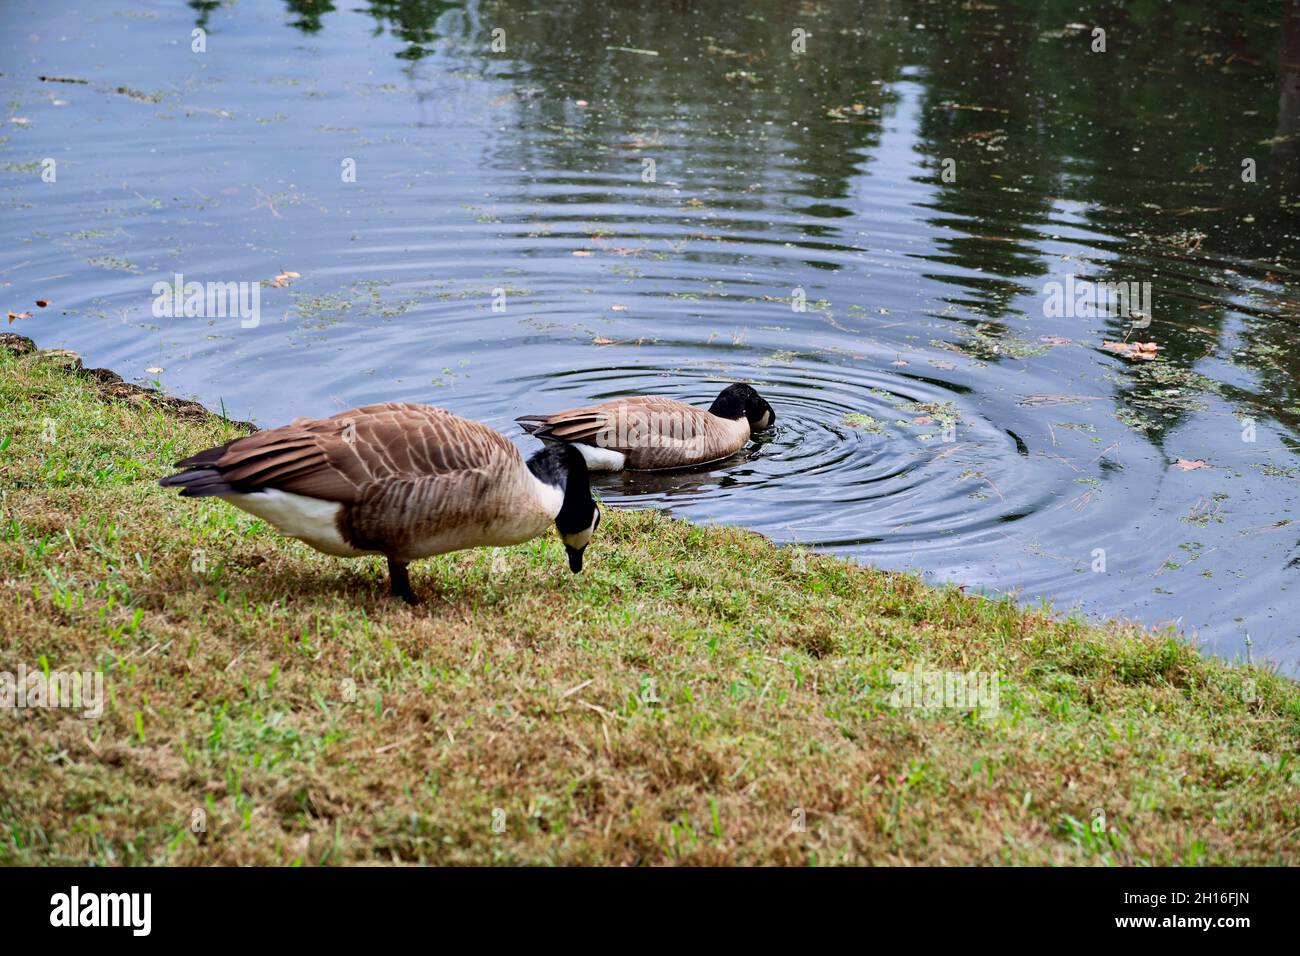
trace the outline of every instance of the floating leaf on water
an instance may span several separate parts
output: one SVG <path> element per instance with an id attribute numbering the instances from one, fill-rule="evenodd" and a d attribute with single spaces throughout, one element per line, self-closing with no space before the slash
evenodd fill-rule
<path id="1" fill-rule="evenodd" d="M 1102 347 L 1107 350 L 1126 358 L 1138 360 L 1153 360 L 1157 358 L 1157 351 L 1159 347 L 1155 342 L 1142 343 L 1138 342 L 1122 342 L 1104 341 Z"/>
<path id="2" fill-rule="evenodd" d="M 12 311 L 8 311 L 8 321 L 11 323 L 16 320 L 21 319 L 26 319 L 32 317 L 29 312 L 25 312 L 16 313 Z"/>
<path id="3" fill-rule="evenodd" d="M 871 109 L 865 104 L 856 102 L 850 105 L 829 108 L 826 112 L 827 117 L 839 121 L 846 121 L 851 117 L 860 117 L 866 115 Z"/>
<path id="4" fill-rule="evenodd" d="M 50 303 L 50 301 L 45 299 L 38 299 L 34 301 L 38 307 L 43 308 L 47 307 Z"/>
<path id="5" fill-rule="evenodd" d="M 1180 458 L 1174 462 L 1174 466 L 1185 471 L 1189 471 L 1207 468 L 1209 467 L 1208 463 L 1203 460 L 1189 460 Z"/>

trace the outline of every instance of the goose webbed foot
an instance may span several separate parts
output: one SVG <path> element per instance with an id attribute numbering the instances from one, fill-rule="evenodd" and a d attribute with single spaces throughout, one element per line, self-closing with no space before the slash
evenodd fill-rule
<path id="1" fill-rule="evenodd" d="M 414 606 L 420 604 L 420 601 L 411 588 L 407 563 L 399 562 L 390 557 L 388 561 L 392 595 L 400 598 L 408 604 Z"/>

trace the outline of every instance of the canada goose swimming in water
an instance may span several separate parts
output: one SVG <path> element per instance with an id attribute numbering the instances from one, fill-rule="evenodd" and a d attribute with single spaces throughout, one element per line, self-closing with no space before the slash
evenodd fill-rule
<path id="1" fill-rule="evenodd" d="M 543 448 L 526 462 L 512 442 L 493 429 L 432 406 L 407 403 L 372 404 L 323 419 L 300 418 L 285 426 L 238 438 L 176 463 L 186 470 L 160 480 L 164 487 L 181 487 L 182 497 L 218 496 L 326 554 L 343 557 L 386 555 L 393 594 L 415 604 L 406 566 L 415 559 L 473 547 L 516 545 L 544 534 L 553 522 L 559 532 L 574 574 L 582 570 L 583 553 L 599 523 L 600 510 L 591 496 L 587 467 L 581 454 L 565 446 Z"/>
<path id="2" fill-rule="evenodd" d="M 724 459 L 738 452 L 750 440 L 752 433 L 773 426 L 776 417 L 773 408 L 748 384 L 731 384 L 722 391 L 707 411 L 670 398 L 651 396 L 620 398 L 595 405 L 565 410 L 548 415 L 528 415 L 516 419 L 526 431 L 548 443 L 568 443 L 579 449 L 591 470 L 656 470 L 687 467 Z"/>

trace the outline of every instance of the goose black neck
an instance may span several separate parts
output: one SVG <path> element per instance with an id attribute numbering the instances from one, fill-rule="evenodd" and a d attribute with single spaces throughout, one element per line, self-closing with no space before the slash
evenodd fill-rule
<path id="1" fill-rule="evenodd" d="M 564 500 L 560 505 L 559 515 L 555 515 L 555 526 L 563 535 L 579 532 L 591 526 L 591 479 L 581 452 L 571 445 L 548 445 L 528 460 L 528 469 L 540 481 L 564 491 Z"/>

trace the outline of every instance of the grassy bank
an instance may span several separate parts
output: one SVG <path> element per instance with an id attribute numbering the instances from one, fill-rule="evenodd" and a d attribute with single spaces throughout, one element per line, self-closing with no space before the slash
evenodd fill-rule
<path id="1" fill-rule="evenodd" d="M 1067 622 L 833 559 L 779 548 L 743 530 L 695 527 L 646 512 L 608 510 L 582 576 L 571 576 L 555 537 L 500 551 L 469 552 L 415 563 L 412 583 L 427 602 L 414 610 L 388 597 L 379 561 L 326 559 L 220 502 L 178 500 L 153 484 L 173 460 L 231 436 L 237 427 L 76 371 L 68 358 L 0 351 L 0 669 L 104 670 L 107 702 L 99 720 L 56 709 L 0 712 L 0 863 L 518 863 L 1300 863 L 1300 690 L 1267 672 L 1204 659 L 1172 637 Z M 996 713 L 891 706 L 891 672 L 920 668 L 999 675 Z"/>

